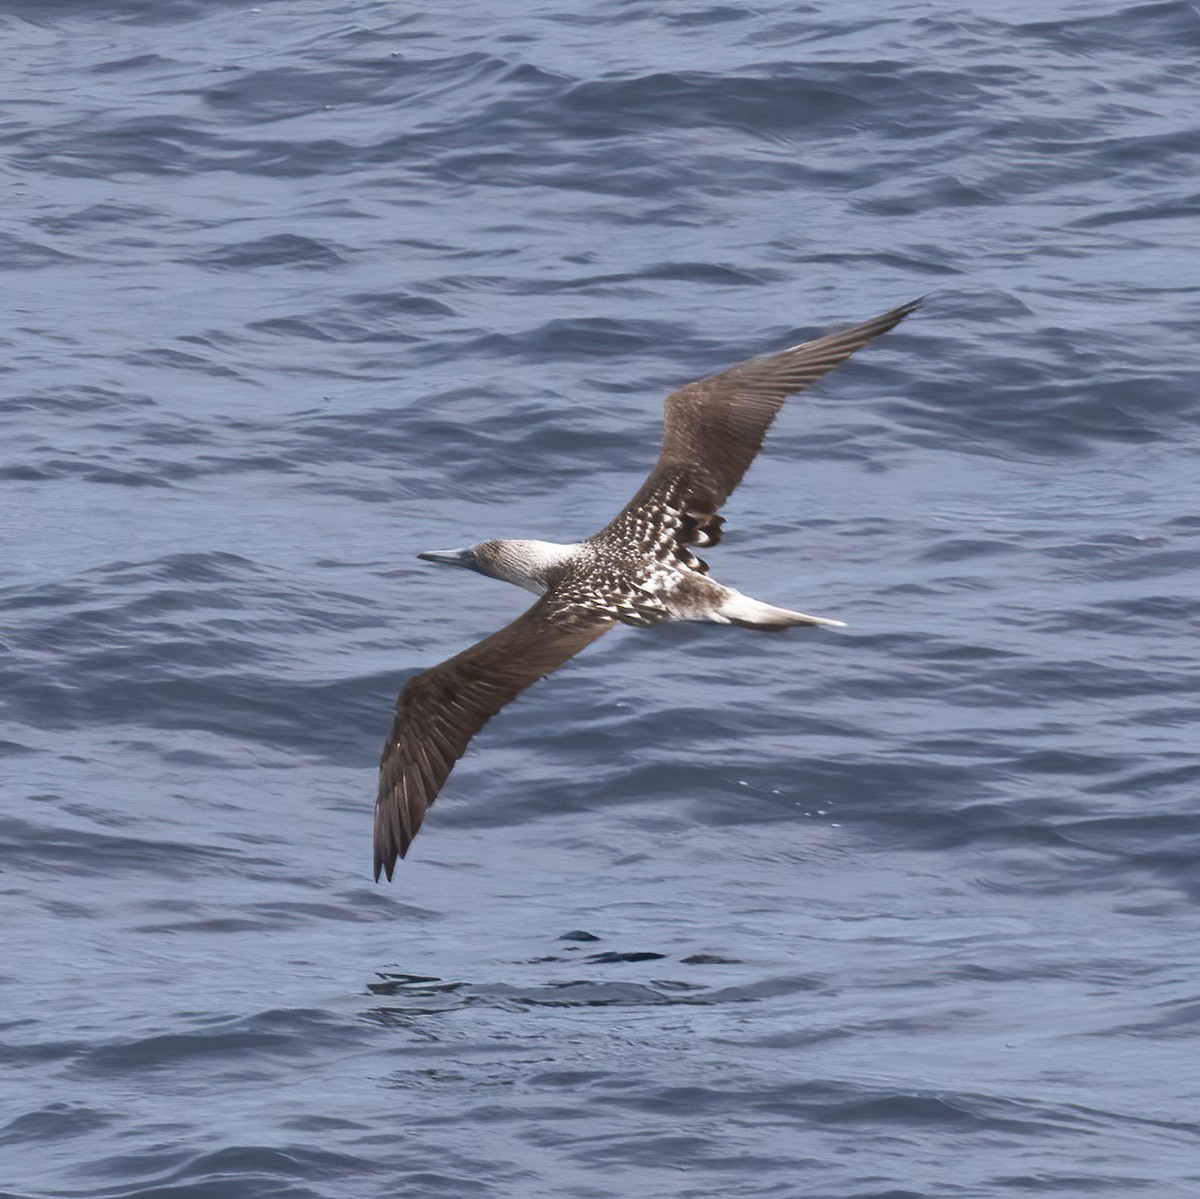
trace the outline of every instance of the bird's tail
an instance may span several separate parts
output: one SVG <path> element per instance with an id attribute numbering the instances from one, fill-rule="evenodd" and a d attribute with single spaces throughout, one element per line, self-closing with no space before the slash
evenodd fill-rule
<path id="1" fill-rule="evenodd" d="M 790 627 L 802 625 L 814 625 L 830 627 L 845 627 L 845 622 L 801 613 L 774 606 L 754 599 L 731 589 L 726 599 L 715 611 L 714 618 L 720 622 L 764 630 L 777 631 Z"/>

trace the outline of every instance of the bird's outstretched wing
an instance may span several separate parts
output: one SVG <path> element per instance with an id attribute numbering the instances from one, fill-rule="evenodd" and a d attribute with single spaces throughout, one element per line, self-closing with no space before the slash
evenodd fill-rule
<path id="1" fill-rule="evenodd" d="M 382 754 L 374 830 L 374 872 L 377 881 L 382 870 L 391 881 L 397 857 L 403 857 L 457 760 L 463 755 L 471 739 L 494 714 L 540 678 L 552 672 L 614 625 L 612 619 L 565 605 L 549 592 L 515 621 L 461 653 L 410 679 L 399 696 L 395 721 Z"/>
<path id="2" fill-rule="evenodd" d="M 673 392 L 665 402 L 664 435 L 659 459 L 644 484 L 623 511 L 595 539 L 655 544 L 668 524 L 681 544 L 709 545 L 719 540 L 721 520 L 717 513 L 758 453 L 766 433 L 787 396 L 810 386 L 876 337 L 894 327 L 920 304 L 918 299 L 862 323 L 794 347 L 772 356 L 749 360 Z"/>

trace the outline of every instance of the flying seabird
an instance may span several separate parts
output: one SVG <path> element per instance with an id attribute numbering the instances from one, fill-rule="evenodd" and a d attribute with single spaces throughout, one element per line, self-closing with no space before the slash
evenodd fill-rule
<path id="1" fill-rule="evenodd" d="M 865 322 L 766 357 L 746 361 L 673 392 L 665 401 L 664 435 L 658 461 L 637 494 L 605 529 L 580 542 L 566 545 L 526 539 L 487 540 L 466 549 L 420 553 L 424 560 L 463 567 L 528 589 L 541 597 L 518 619 L 455 656 L 408 680 L 398 699 L 396 717 L 382 755 L 374 829 L 374 873 L 392 878 L 397 857 L 404 857 L 428 810 L 473 736 L 496 713 L 530 685 L 555 670 L 618 623 L 645 627 L 669 620 L 706 621 L 772 631 L 794 626 L 841 626 L 843 622 L 787 610 L 751 598 L 716 582 L 692 549 L 715 545 L 722 535 L 720 509 L 757 454 L 768 429 L 787 396 L 809 386 L 877 336 L 891 329 L 918 306 L 915 300 Z"/>

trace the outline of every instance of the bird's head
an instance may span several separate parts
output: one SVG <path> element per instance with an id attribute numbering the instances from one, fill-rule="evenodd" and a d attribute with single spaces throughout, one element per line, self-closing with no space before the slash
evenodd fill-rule
<path id="1" fill-rule="evenodd" d="M 560 563 L 574 551 L 577 547 L 526 539 L 492 539 L 461 549 L 423 552 L 417 555 L 422 560 L 469 569 L 490 577 L 513 583 L 538 594 L 544 592 L 551 582 Z"/>

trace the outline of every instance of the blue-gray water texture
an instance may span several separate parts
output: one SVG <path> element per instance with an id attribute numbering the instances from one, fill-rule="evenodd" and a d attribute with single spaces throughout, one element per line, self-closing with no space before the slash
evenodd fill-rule
<path id="1" fill-rule="evenodd" d="M 0 661 L 4 786 L 0 825 L 0 1195 L 13 1199 L 1191 1199 L 1199 1194 L 1200 594 L 1199 10 L 1190 2 L 555 0 L 408 5 L 390 0 L 10 0 L 4 6 Z M 848 629 L 775 635 L 692 625 L 614 632 L 498 716 L 474 742 L 391 886 L 371 882 L 371 816 L 378 756 L 403 680 L 500 627 L 529 602 L 516 588 L 416 561 L 415 553 L 508 534 L 568 541 L 599 529 L 634 492 L 656 452 L 662 398 L 674 385 L 924 294 L 922 310 L 784 410 L 709 556 L 715 576 L 761 599 L 847 620 Z"/>

